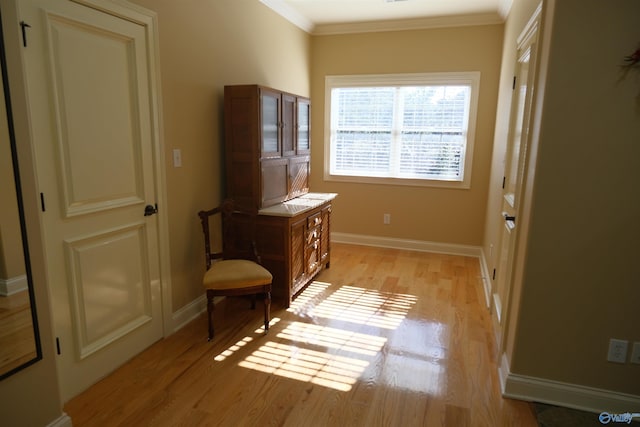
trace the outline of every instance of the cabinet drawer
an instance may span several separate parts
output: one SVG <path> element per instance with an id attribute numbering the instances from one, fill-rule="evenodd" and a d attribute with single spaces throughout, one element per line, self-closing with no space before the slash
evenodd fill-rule
<path id="1" fill-rule="evenodd" d="M 319 212 L 312 215 L 307 218 L 308 224 L 308 228 L 316 227 L 320 225 L 322 222 L 322 214 L 323 213 Z"/>

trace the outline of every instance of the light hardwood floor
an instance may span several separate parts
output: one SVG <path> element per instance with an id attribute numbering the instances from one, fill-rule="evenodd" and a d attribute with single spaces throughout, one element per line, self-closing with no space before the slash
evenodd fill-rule
<path id="1" fill-rule="evenodd" d="M 37 356 L 36 344 L 34 334 L 29 295 L 27 289 L 9 296 L 0 296 L 0 336 L 0 374 L 5 373 L 31 360 Z"/>
<path id="2" fill-rule="evenodd" d="M 216 336 L 213 342 L 206 342 L 207 326 L 204 314 L 173 335 L 156 344 L 64 406 L 76 426 L 400 426 L 537 426 L 530 404 L 501 397 L 497 369 L 497 357 L 489 313 L 484 302 L 478 260 L 473 258 L 340 244 L 333 244 L 331 269 L 323 271 L 287 311 L 274 305 L 272 326 L 266 336 L 261 329 L 262 309 L 249 310 L 247 300 L 225 300 L 216 307 Z"/>

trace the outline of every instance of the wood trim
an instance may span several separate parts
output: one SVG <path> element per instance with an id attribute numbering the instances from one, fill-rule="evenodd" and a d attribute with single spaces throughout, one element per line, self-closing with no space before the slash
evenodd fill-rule
<path id="1" fill-rule="evenodd" d="M 63 412 L 62 415 L 55 420 L 48 424 L 47 427 L 73 427 L 72 420 L 67 414 Z"/>
<path id="2" fill-rule="evenodd" d="M 606 390 L 522 375 L 507 373 L 503 385 L 503 396 L 527 401 L 544 403 L 597 413 L 605 412 L 614 413 L 625 413 L 640 407 L 640 396 L 627 394 Z"/>
<path id="3" fill-rule="evenodd" d="M 22 291 L 26 291 L 28 288 L 27 278 L 25 274 L 20 276 L 18 276 L 6 279 L 0 279 L 0 296 L 9 296 Z"/>
<path id="4" fill-rule="evenodd" d="M 640 407 L 640 396 L 633 395 L 579 385 L 511 373 L 507 354 L 503 352 L 498 370 L 502 396 L 532 402 L 538 402 L 596 413 L 606 412 L 613 413 L 625 413 Z"/>
<path id="5" fill-rule="evenodd" d="M 332 242 L 381 247 L 420 251 L 474 257 L 481 257 L 481 248 L 478 246 L 454 244 L 406 239 L 375 236 L 336 232 L 331 232 L 331 239 Z"/>
<path id="6" fill-rule="evenodd" d="M 466 26 L 503 24 L 513 0 L 502 0 L 498 10 L 494 13 L 472 14 L 437 17 L 430 17 L 407 19 L 398 19 L 379 21 L 322 24 L 317 25 L 281 0 L 260 0 L 260 2 L 291 23 L 307 33 L 313 35 L 327 35 L 355 33 L 389 31 L 412 30 Z"/>
<path id="7" fill-rule="evenodd" d="M 311 34 L 315 36 L 322 35 L 348 34 L 357 33 L 394 31 L 417 30 L 440 28 L 504 24 L 503 18 L 497 13 L 490 13 L 471 15 L 462 15 L 443 17 L 433 17 L 410 19 L 401 19 L 369 22 L 328 24 L 319 25 L 315 26 Z"/>
<path id="8" fill-rule="evenodd" d="M 200 296 L 184 306 L 178 309 L 172 316 L 172 326 L 171 331 L 176 332 L 186 325 L 201 314 L 206 311 L 206 306 L 207 302 L 204 292 Z"/>

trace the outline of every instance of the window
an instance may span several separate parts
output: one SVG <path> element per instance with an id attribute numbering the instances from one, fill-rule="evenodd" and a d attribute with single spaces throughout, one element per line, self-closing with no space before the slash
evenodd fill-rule
<path id="1" fill-rule="evenodd" d="M 367 76 L 326 76 L 325 118 L 328 128 L 324 131 L 328 140 L 325 146 L 325 179 L 332 180 L 418 185 L 430 185 L 469 188 L 479 80 L 479 72 L 463 73 L 411 74 Z"/>

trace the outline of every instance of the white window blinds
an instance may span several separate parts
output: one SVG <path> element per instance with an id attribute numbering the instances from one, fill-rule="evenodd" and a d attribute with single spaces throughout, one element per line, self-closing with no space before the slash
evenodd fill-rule
<path id="1" fill-rule="evenodd" d="M 462 182 L 465 177 L 466 156 L 469 143 L 470 115 L 472 103 L 473 83 L 440 84 L 428 82 L 423 85 L 416 85 L 344 86 L 330 88 L 330 140 L 329 165 L 330 175 L 338 176 L 391 178 L 398 179 L 449 181 Z"/>

